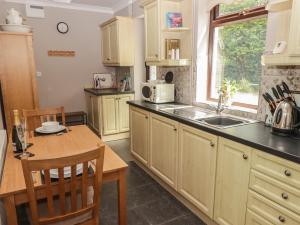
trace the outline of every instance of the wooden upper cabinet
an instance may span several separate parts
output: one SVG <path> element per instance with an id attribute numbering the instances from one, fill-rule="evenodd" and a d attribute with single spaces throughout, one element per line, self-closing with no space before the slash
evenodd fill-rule
<path id="1" fill-rule="evenodd" d="M 146 111 L 132 107 L 130 107 L 130 128 L 131 136 L 130 134 L 131 140 L 131 153 L 141 162 L 145 165 L 148 165 L 149 161 L 149 121 L 150 113 Z"/>
<path id="2" fill-rule="evenodd" d="M 298 0 L 294 0 L 293 3 L 291 21 L 290 26 L 290 30 L 288 46 L 289 54 L 292 56 L 300 56 L 300 22 L 299 24 L 300 18 L 300 13 L 299 15 L 300 9 L 300 1 Z"/>
<path id="3" fill-rule="evenodd" d="M 133 33 L 134 29 L 133 28 L 133 19 L 129 17 L 114 17 L 114 18 L 106 22 L 101 25 L 102 37 L 102 63 L 107 66 L 134 66 L 134 54 Z"/>
<path id="4" fill-rule="evenodd" d="M 176 189 L 177 187 L 177 160 L 178 146 L 177 142 L 178 138 L 178 124 L 177 122 L 155 114 L 151 114 L 150 121 L 150 169 L 158 176 L 173 188 Z"/>
<path id="5" fill-rule="evenodd" d="M 14 33 L 0 32 L 0 75 L 6 120 L 8 133 L 11 131 L 13 120 L 12 110 L 16 109 L 20 110 L 27 109 L 34 109 L 39 107 L 39 103 L 36 85 L 36 80 L 35 76 L 36 72 L 32 42 L 32 33 Z"/>
<path id="6" fill-rule="evenodd" d="M 178 191 L 204 213 L 211 218 L 213 217 L 214 193 L 215 182 L 216 166 L 217 148 L 218 140 L 217 136 L 199 130 L 185 125 L 180 125 L 179 132 L 179 161 L 178 170 L 179 174 L 178 185 Z"/>
<path id="7" fill-rule="evenodd" d="M 220 225 L 240 225 L 245 224 L 247 197 L 251 164 L 251 147 L 246 146 L 223 138 L 219 138 L 216 184 L 215 195 L 214 216 L 214 220 Z"/>
<path id="8" fill-rule="evenodd" d="M 145 23 L 145 60 L 148 61 L 159 61 L 160 59 L 160 34 L 159 13 L 159 5 L 157 1 L 154 1 L 144 7 Z"/>

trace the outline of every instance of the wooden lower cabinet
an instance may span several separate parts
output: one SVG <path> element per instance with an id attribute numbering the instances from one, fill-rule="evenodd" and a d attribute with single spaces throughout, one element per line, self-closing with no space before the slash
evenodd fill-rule
<path id="1" fill-rule="evenodd" d="M 223 138 L 219 138 L 219 143 L 217 165 L 217 171 L 215 195 L 214 216 L 214 220 L 221 225 L 241 225 L 245 224 L 246 209 L 249 178 L 251 163 L 251 148 Z"/>
<path id="2" fill-rule="evenodd" d="M 273 225 L 273 224 L 266 220 L 262 217 L 251 211 L 252 210 L 247 209 L 246 220 L 246 224 L 244 225 Z"/>
<path id="3" fill-rule="evenodd" d="M 105 135 L 114 134 L 118 132 L 118 126 L 117 111 L 117 107 L 116 96 L 114 95 L 110 95 L 106 96 L 103 96 L 102 99 L 102 103 L 103 123 L 103 134 Z"/>
<path id="4" fill-rule="evenodd" d="M 158 176 L 174 189 L 176 189 L 177 183 L 177 162 L 178 142 L 177 144 L 178 136 L 178 124 L 177 122 L 155 114 L 151 114 L 150 121 L 150 169 Z"/>
<path id="5" fill-rule="evenodd" d="M 218 142 L 217 136 L 213 135 L 185 125 L 180 125 L 179 132 L 179 144 L 178 183 L 178 191 L 204 213 L 211 218 L 213 217 L 214 193 L 215 184 L 216 162 Z"/>
<path id="6" fill-rule="evenodd" d="M 126 102 L 132 100 L 132 95 L 119 95 L 121 96 L 117 97 L 118 110 L 118 118 L 119 132 L 127 132 L 130 130 L 129 115 L 129 106 Z"/>
<path id="7" fill-rule="evenodd" d="M 145 165 L 148 165 L 149 161 L 149 113 L 148 112 L 131 107 L 130 110 L 130 124 L 131 130 L 130 128 L 131 136 L 131 153 L 141 162 Z"/>

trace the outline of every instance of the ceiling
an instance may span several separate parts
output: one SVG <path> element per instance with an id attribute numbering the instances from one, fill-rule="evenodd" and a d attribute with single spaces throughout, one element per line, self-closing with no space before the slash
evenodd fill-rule
<path id="1" fill-rule="evenodd" d="M 89 11 L 105 13 L 113 14 L 115 12 L 120 10 L 124 8 L 133 2 L 137 1 L 135 0 L 6 0 L 4 1 L 26 4 L 33 4 L 48 7 L 68 8 L 71 9 Z"/>

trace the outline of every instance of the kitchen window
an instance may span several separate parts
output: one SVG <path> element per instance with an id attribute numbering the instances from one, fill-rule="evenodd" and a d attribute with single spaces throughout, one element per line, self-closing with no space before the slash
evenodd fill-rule
<path id="1" fill-rule="evenodd" d="M 265 6 L 267 0 L 246 0 L 230 5 L 220 4 L 211 10 L 210 23 L 209 46 L 207 99 L 209 101 L 217 101 L 222 82 L 226 80 L 235 85 L 237 89 L 237 93 L 233 97 L 233 104 L 239 106 L 250 108 L 256 108 L 258 103 L 259 87 L 262 70 L 261 63 L 261 57 L 265 49 L 266 41 L 267 13 Z"/>

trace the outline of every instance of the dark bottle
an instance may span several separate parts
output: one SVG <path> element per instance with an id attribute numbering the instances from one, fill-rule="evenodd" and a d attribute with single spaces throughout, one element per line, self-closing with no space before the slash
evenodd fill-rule
<path id="1" fill-rule="evenodd" d="M 22 144 L 18 136 L 16 127 L 20 125 L 20 119 L 18 110 L 13 110 L 14 118 L 14 123 L 12 131 L 12 140 L 13 148 L 14 152 L 22 152 Z"/>

